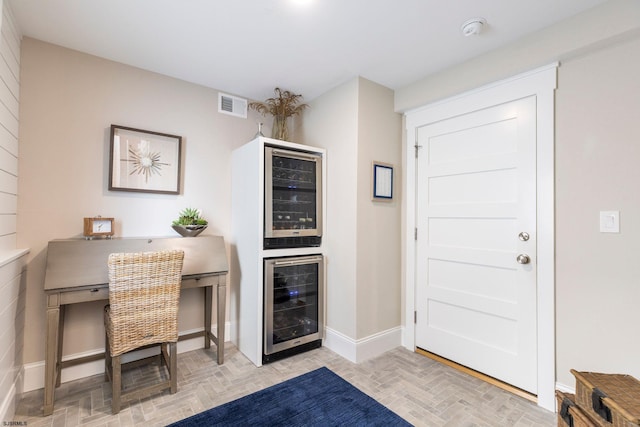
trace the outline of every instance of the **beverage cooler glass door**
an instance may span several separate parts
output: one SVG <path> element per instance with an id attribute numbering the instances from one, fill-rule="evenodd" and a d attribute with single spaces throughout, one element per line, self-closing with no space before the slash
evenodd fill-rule
<path id="1" fill-rule="evenodd" d="M 266 259 L 264 271 L 265 276 L 264 343 L 264 354 L 268 355 L 323 338 L 323 297 L 324 279 L 323 256 L 319 255 L 312 256 Z"/>
<path id="2" fill-rule="evenodd" d="M 286 150 L 273 147 L 265 147 L 265 238 L 273 238 L 322 235 L 322 156 L 317 154 Z"/>

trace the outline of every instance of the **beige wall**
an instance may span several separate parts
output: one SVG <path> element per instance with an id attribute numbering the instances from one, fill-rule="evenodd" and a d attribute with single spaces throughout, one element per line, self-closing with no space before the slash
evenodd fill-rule
<path id="1" fill-rule="evenodd" d="M 245 119 L 217 113 L 217 91 L 34 40 L 26 38 L 22 41 L 20 125 L 20 172 L 18 211 L 18 246 L 31 248 L 28 266 L 24 360 L 26 364 L 43 361 L 45 336 L 43 278 L 47 243 L 50 239 L 81 237 L 83 217 L 99 215 L 115 218 L 115 236 L 177 236 L 170 226 L 178 211 L 189 206 L 201 209 L 210 225 L 204 233 L 228 236 L 230 229 L 230 162 L 232 150 L 250 140 L 256 132 L 256 116 Z M 183 136 L 183 190 L 179 196 L 107 191 L 109 131 L 111 123 Z M 70 306 L 67 312 L 63 355 L 94 351 L 104 347 L 101 308 L 104 302 Z M 202 327 L 201 293 L 195 290 L 183 293 L 178 328 L 182 331 Z"/>
<path id="2" fill-rule="evenodd" d="M 562 384 L 574 384 L 569 368 L 591 371 L 629 373 L 640 379 L 640 343 L 638 339 L 640 288 L 637 257 L 640 252 L 640 145 L 638 122 L 640 113 L 640 36 L 634 40 L 592 52 L 564 62 L 560 66 L 556 99 L 556 265 L 557 377 Z M 620 210 L 620 234 L 599 233 L 599 211 Z"/>
<path id="3" fill-rule="evenodd" d="M 354 261 L 358 250 L 356 242 L 357 232 L 356 202 L 357 188 L 357 147 L 358 93 L 359 79 L 354 79 L 311 101 L 310 107 L 303 115 L 303 126 L 298 130 L 299 140 L 294 141 L 327 149 L 327 212 L 326 225 L 329 232 L 323 237 L 327 255 L 327 269 L 326 322 L 328 327 L 352 338 L 356 338 L 356 285 L 357 279 Z"/>
<path id="4" fill-rule="evenodd" d="M 401 162 L 402 149 L 401 140 L 401 116 L 393 111 L 393 91 L 368 80 L 360 79 L 359 96 L 357 182 L 357 266 L 357 328 L 356 337 L 360 339 L 400 326 L 401 322 L 400 303 L 400 248 L 401 198 L 398 178 L 402 175 Z M 384 162 L 393 165 L 395 182 L 392 201 L 372 201 L 372 161 Z"/>
<path id="5" fill-rule="evenodd" d="M 560 61 L 556 99 L 555 180 L 556 192 L 556 379 L 561 386 L 574 387 L 574 380 L 568 369 L 628 373 L 640 378 L 638 359 L 640 344 L 635 338 L 638 324 L 636 303 L 640 300 L 640 293 L 634 260 L 640 240 L 640 227 L 635 223 L 640 213 L 640 204 L 635 186 L 640 180 L 640 153 L 637 125 L 640 108 L 640 54 L 640 2 L 633 0 L 611 0 L 601 6 L 511 45 L 396 91 L 395 105 L 398 110 L 424 105 L 556 60 Z M 621 234 L 603 234 L 598 231 L 599 210 L 621 210 Z"/>
<path id="6" fill-rule="evenodd" d="M 49 239 L 80 236 L 83 216 L 115 216 L 118 236 L 172 235 L 169 225 L 179 209 L 188 206 L 200 207 L 211 224 L 206 233 L 228 235 L 230 228 L 230 151 L 254 137 L 256 120 L 265 120 L 267 135 L 270 121 L 253 116 L 246 120 L 216 113 L 217 91 L 25 38 L 22 45 L 20 127 L 18 246 L 31 248 L 28 269 L 24 362 L 41 362 L 44 352 L 44 301 L 42 286 L 46 244 Z M 634 222 L 639 206 L 633 190 L 639 157 L 632 139 L 640 94 L 637 84 L 640 5 L 636 0 L 611 0 L 600 7 L 514 44 L 396 91 L 394 108 L 401 112 L 555 60 L 560 60 L 556 121 L 557 378 L 560 383 L 573 384 L 567 368 L 626 371 L 640 377 L 634 355 L 640 351 L 634 337 L 633 302 L 639 300 L 632 260 L 639 237 Z M 387 206 L 369 201 L 371 159 L 397 164 L 396 177 L 401 175 L 399 119 L 392 109 L 389 91 L 359 77 L 314 100 L 291 139 L 328 149 L 328 230 L 328 326 L 355 340 L 399 325 L 400 266 L 394 267 L 399 251 L 399 198 Z M 150 195 L 107 191 L 108 127 L 113 123 L 184 136 L 184 191 L 180 196 Z M 69 309 L 64 354 L 73 354 L 102 348 L 100 304 L 89 304 Z M 598 210 L 621 210 L 621 233 L 615 236 L 597 233 Z M 180 330 L 200 327 L 198 294 L 183 297 Z M 593 331 L 610 339 L 594 351 Z M 389 270 L 374 270 L 392 264 Z"/>
<path id="7" fill-rule="evenodd" d="M 394 201 L 388 203 L 371 201 L 371 171 L 373 159 L 395 165 L 396 178 L 401 176 L 401 116 L 393 111 L 393 91 L 363 78 L 355 78 L 314 100 L 305 115 L 301 142 L 328 149 L 327 227 L 330 231 L 326 240 L 328 259 L 327 326 L 355 341 L 400 326 L 400 211 L 401 201 L 398 180 L 395 187 Z"/>
<path id="8" fill-rule="evenodd" d="M 190 205 L 201 209 L 211 224 L 205 233 L 223 235 L 230 241 L 231 207 L 230 181 L 231 151 L 254 137 L 257 121 L 265 121 L 264 134 L 270 134 L 271 118 L 258 117 L 253 111 L 247 120 L 217 113 L 217 91 L 27 38 L 22 43 L 21 147 L 18 234 L 19 245 L 32 248 L 28 264 L 26 316 L 29 320 L 25 333 L 25 363 L 40 363 L 44 357 L 44 302 L 43 285 L 47 243 L 50 239 L 81 237 L 83 216 L 115 216 L 117 236 L 175 235 L 169 226 L 179 210 Z M 400 176 L 400 114 L 393 112 L 393 92 L 374 83 L 357 78 L 313 101 L 304 116 L 295 120 L 292 141 L 327 148 L 327 179 L 328 211 L 326 241 L 328 260 L 327 325 L 353 340 L 400 326 L 400 297 L 399 232 L 400 192 L 396 182 L 396 199 L 387 205 L 370 202 L 370 168 L 373 159 L 397 165 L 396 176 Z M 111 123 L 183 136 L 183 192 L 178 196 L 107 191 L 109 132 Z M 64 356 L 95 351 L 103 347 L 102 302 L 69 306 L 66 315 Z M 196 290 L 182 294 L 179 328 L 183 331 L 201 327 L 201 294 Z"/>

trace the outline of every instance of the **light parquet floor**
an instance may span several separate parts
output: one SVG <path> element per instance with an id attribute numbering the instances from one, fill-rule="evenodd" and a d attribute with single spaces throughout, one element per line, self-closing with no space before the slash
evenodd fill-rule
<path id="1" fill-rule="evenodd" d="M 217 366 L 215 350 L 196 350 L 178 355 L 179 370 L 178 391 L 174 396 L 166 392 L 138 401 L 126 402 L 118 415 L 111 415 L 111 391 L 102 374 L 62 384 L 56 391 L 55 409 L 52 416 L 42 417 L 43 390 L 24 393 L 16 409 L 15 421 L 26 421 L 27 427 L 53 426 L 58 427 L 87 426 L 163 426 L 323 366 L 327 367 L 416 426 L 495 427 L 556 426 L 556 414 L 540 408 L 531 402 L 438 362 L 402 348 L 395 349 L 380 356 L 358 364 L 352 363 L 323 347 L 257 368 L 231 344 L 225 345 L 225 364 Z M 123 382 L 143 381 L 153 375 L 158 375 L 158 366 L 132 369 L 123 373 Z"/>

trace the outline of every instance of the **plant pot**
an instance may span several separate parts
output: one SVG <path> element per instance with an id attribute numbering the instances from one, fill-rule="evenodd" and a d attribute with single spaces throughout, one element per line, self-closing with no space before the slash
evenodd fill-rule
<path id="1" fill-rule="evenodd" d="M 172 228 L 183 237 L 195 237 L 204 231 L 207 227 L 207 225 L 172 225 Z"/>

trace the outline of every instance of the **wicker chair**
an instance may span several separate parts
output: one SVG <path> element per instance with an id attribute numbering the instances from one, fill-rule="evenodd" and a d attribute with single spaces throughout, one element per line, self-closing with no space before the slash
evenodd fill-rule
<path id="1" fill-rule="evenodd" d="M 177 318 L 184 253 L 181 249 L 155 252 L 110 254 L 108 260 L 109 282 L 109 304 L 105 308 L 105 380 L 112 382 L 112 413 L 117 414 L 120 410 L 121 400 L 142 397 L 161 390 L 170 389 L 171 395 L 177 391 L 177 350 L 176 346 L 178 338 Z M 161 344 L 160 358 L 168 367 L 169 380 L 124 392 L 121 388 L 121 356 L 125 353 L 142 347 Z M 170 349 L 167 353 L 167 343 Z"/>

